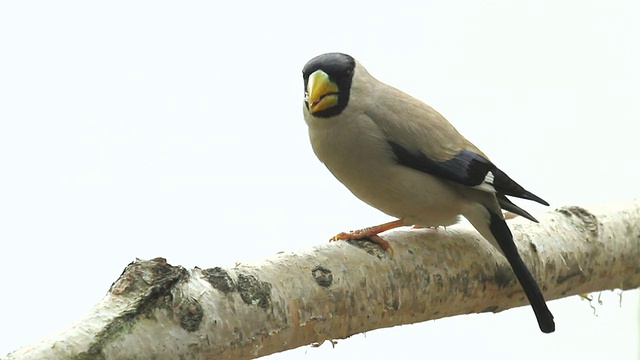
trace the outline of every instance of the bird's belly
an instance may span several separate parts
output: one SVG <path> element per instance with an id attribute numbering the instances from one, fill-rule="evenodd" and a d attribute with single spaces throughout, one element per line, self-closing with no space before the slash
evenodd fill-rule
<path id="1" fill-rule="evenodd" d="M 423 172 L 398 164 L 391 148 L 383 136 L 371 129 L 378 129 L 367 117 L 362 116 L 351 121 L 344 121 L 322 129 L 310 127 L 310 138 L 315 153 L 339 181 L 343 183 L 353 194 L 366 203 L 389 215 L 403 220 L 408 224 L 423 226 L 444 226 L 456 223 L 463 209 L 463 200 L 457 190 L 447 182 Z"/>
<path id="2" fill-rule="evenodd" d="M 452 225 L 458 221 L 458 216 L 462 211 L 462 200 L 458 192 L 448 184 L 430 175 L 399 165 L 394 162 L 371 169 L 355 166 L 349 169 L 339 168 L 333 169 L 327 164 L 332 173 L 357 197 L 371 206 L 389 215 L 402 219 L 407 223 L 427 227 Z"/>

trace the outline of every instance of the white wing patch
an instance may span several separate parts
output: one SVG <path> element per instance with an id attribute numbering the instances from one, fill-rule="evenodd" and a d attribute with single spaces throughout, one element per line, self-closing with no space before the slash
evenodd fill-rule
<path id="1" fill-rule="evenodd" d="M 487 192 L 493 193 L 497 193 L 493 185 L 494 179 L 494 175 L 490 170 L 485 177 L 484 181 L 479 185 L 475 186 L 474 188 Z"/>

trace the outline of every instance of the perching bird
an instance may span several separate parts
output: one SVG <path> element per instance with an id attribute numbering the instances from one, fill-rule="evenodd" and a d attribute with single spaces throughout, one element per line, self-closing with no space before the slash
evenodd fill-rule
<path id="1" fill-rule="evenodd" d="M 506 210 L 537 222 L 530 214 L 510 201 L 506 196 L 513 196 L 549 205 L 546 201 L 526 190 L 493 164 L 486 155 L 464 137 L 441 115 L 428 105 L 372 77 L 361 64 L 348 55 L 340 53 L 328 53 L 313 58 L 303 68 L 305 96 L 303 111 L 313 150 L 321 162 L 359 199 L 398 220 L 381 225 L 337 235 L 333 240 L 369 238 L 388 248 L 388 243 L 378 237 L 378 233 L 401 226 L 433 227 L 453 225 L 461 214 L 492 244 L 506 257 L 532 306 L 542 332 L 549 333 L 555 331 L 555 323 L 536 282 L 521 258 L 501 210 Z"/>

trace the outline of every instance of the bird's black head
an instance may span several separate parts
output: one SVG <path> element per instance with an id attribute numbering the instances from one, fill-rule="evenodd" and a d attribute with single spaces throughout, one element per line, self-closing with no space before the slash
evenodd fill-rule
<path id="1" fill-rule="evenodd" d="M 326 118 L 338 115 L 345 109 L 348 103 L 355 66 L 355 60 L 351 56 L 341 53 L 326 53 L 318 56 L 310 60 L 304 67 L 302 72 L 304 81 L 305 101 L 306 107 L 313 116 Z"/>

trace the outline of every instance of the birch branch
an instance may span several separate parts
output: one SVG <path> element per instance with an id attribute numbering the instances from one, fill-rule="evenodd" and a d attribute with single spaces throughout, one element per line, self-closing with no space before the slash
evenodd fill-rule
<path id="1" fill-rule="evenodd" d="M 106 295 L 84 318 L 61 333 L 8 354 L 3 359 L 118 359 L 141 358 L 220 359 L 250 359 L 308 344 L 339 338 L 375 329 L 469 313 L 496 312 L 528 304 L 507 262 L 470 227 L 460 225 L 445 230 L 423 229 L 391 232 L 384 235 L 396 250 L 394 256 L 367 242 L 341 242 L 324 244 L 301 253 L 286 253 L 252 264 L 242 264 L 232 268 L 187 269 L 170 265 L 162 257 L 147 261 L 137 260 L 128 265 Z M 509 222 L 523 258 L 537 280 L 547 300 L 609 289 L 632 289 L 640 286 L 640 202 L 635 200 L 622 204 L 586 208 L 564 207 L 541 216 L 539 225 L 518 218 Z M 532 313 L 529 326 L 537 326 Z M 558 328 L 571 325 L 559 323 Z"/>

